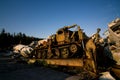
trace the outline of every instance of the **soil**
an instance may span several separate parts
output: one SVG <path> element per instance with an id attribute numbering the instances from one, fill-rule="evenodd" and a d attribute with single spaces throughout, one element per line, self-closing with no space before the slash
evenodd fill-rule
<path id="1" fill-rule="evenodd" d="M 0 58 L 0 80 L 65 80 L 66 78 L 70 76 L 70 75 L 65 73 L 53 70 L 49 68 L 32 65 L 29 65 L 25 63 L 17 63 L 14 61 L 13 61 L 9 58 Z"/>
<path id="2" fill-rule="evenodd" d="M 65 66 L 63 70 L 59 69 L 58 71 L 58 68 L 52 68 L 40 66 L 32 64 L 29 64 L 21 62 L 19 63 L 9 57 L 0 57 L 0 80 L 72 80 L 70 79 L 75 80 L 83 80 L 81 79 L 88 78 L 86 79 L 90 78 L 88 79 L 90 80 L 94 77 L 90 77 L 92 76 L 88 74 L 90 73 L 84 72 L 83 72 L 77 75 L 78 74 L 72 73 L 73 72 L 77 72 L 73 69 L 69 69 L 73 71 L 71 72 L 71 71 L 66 70 L 69 68 L 66 69 Z M 85 78 L 84 76 L 85 74 Z M 76 76 L 73 76 L 74 75 Z"/>
<path id="3" fill-rule="evenodd" d="M 79 69 L 79 73 L 76 73 L 76 70 L 73 68 L 70 69 L 66 67 L 57 68 L 45 67 L 44 67 L 40 65 L 39 66 L 34 64 L 29 64 L 22 62 L 17 62 L 10 57 L 0 57 L 0 80 L 99 80 L 97 79 L 99 78 L 95 79 L 96 77 L 96 75 L 87 71 L 82 71 L 84 70 Z"/>

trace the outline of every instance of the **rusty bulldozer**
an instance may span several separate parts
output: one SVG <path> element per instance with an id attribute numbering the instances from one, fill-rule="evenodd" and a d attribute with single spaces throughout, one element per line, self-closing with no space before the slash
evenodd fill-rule
<path id="1" fill-rule="evenodd" d="M 109 69 L 109 71 L 111 67 L 116 66 L 116 62 L 108 57 L 104 54 L 105 52 L 105 47 L 107 46 L 101 46 L 100 44 L 96 44 L 92 38 L 87 36 L 80 27 L 76 24 L 75 24 L 71 26 L 65 26 L 62 28 L 58 29 L 58 31 L 56 31 L 56 33 L 48 37 L 47 39 L 38 41 L 39 45 L 35 47 L 30 56 L 29 55 L 29 60 L 38 60 L 47 62 L 47 64 L 58 65 L 62 66 L 66 66 L 83 67 L 85 70 L 90 71 L 97 74 L 103 70 L 105 70 L 104 71 Z M 77 28 L 73 31 L 71 29 L 73 28 Z M 120 78 L 119 75 L 118 77 Z M 120 74 L 120 71 L 119 72 Z"/>

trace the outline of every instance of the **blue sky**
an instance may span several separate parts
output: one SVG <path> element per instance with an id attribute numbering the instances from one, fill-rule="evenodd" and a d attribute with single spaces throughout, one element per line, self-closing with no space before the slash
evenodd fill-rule
<path id="1" fill-rule="evenodd" d="M 84 32 L 89 36 L 96 32 L 96 30 L 98 27 L 102 29 L 101 34 L 107 29 L 107 24 L 118 17 L 120 18 L 120 0 L 0 0 L 0 29 L 4 28 L 7 32 L 14 33 L 14 32 L 17 33 L 21 32 L 27 34 L 25 35 L 32 36 L 41 38 L 45 38 L 52 34 L 56 33 L 56 31 L 60 28 L 64 26 L 75 24 L 76 24 L 80 25 L 83 30 L 84 28 Z"/>

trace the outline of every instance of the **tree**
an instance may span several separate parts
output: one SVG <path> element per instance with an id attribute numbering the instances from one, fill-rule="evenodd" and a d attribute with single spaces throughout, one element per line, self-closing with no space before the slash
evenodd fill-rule
<path id="1" fill-rule="evenodd" d="M 0 50 L 3 50 L 10 49 L 11 46 L 17 44 L 19 44 L 21 41 L 21 44 L 25 44 L 26 45 L 30 44 L 33 40 L 41 40 L 38 38 L 27 36 L 23 33 L 20 32 L 16 34 L 17 33 L 11 34 L 9 32 L 5 32 L 5 28 L 4 30 L 3 28 L 0 34 Z"/>

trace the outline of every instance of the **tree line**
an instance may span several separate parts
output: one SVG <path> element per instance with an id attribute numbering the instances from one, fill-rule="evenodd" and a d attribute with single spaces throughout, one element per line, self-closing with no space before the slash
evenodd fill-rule
<path id="1" fill-rule="evenodd" d="M 5 31 L 5 29 L 1 29 L 3 30 L 0 32 L 0 50 L 12 49 L 13 46 L 17 44 L 21 44 L 28 45 L 33 41 L 40 40 L 40 38 L 39 38 L 28 36 L 24 33 L 18 32 L 20 33 L 15 34 L 17 33 L 11 34 L 10 33 Z"/>

